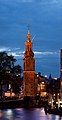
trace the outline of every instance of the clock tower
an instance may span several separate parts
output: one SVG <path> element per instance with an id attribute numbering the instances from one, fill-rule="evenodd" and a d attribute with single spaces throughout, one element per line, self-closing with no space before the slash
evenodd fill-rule
<path id="1" fill-rule="evenodd" d="M 25 51 L 23 61 L 24 69 L 23 73 L 24 81 L 24 97 L 28 97 L 27 96 L 31 97 L 35 97 L 36 92 L 36 88 L 35 75 L 35 62 L 34 55 L 32 47 L 31 35 L 29 31 L 28 30 L 27 39 L 25 43 Z"/>

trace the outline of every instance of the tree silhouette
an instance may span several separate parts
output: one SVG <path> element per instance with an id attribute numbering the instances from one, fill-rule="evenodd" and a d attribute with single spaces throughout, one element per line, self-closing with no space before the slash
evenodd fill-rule
<path id="1" fill-rule="evenodd" d="M 20 89 L 21 83 L 22 78 L 21 77 L 22 69 L 20 65 L 15 65 L 16 60 L 11 54 L 10 56 L 5 52 L 0 52 L 0 95 L 2 99 L 2 94 L 3 92 L 2 87 L 3 83 L 4 85 L 7 84 L 7 85 L 11 84 L 11 86 L 12 90 L 16 93 L 19 93 Z"/>

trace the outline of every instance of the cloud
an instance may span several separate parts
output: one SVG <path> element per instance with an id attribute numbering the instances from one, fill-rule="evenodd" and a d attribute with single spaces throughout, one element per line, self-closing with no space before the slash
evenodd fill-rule
<path id="1" fill-rule="evenodd" d="M 36 54 L 39 55 L 37 54 L 42 55 L 50 55 L 57 54 L 57 52 L 49 52 L 51 51 L 42 52 L 34 51 L 35 56 Z"/>
<path id="2" fill-rule="evenodd" d="M 5 51 L 9 54 L 7 55 L 12 55 L 17 58 L 18 57 L 23 58 L 24 54 L 25 51 L 21 50 L 19 49 L 21 48 L 14 48 L 4 47 L 0 47 L 0 52 Z M 58 52 L 57 52 L 53 51 L 55 52 L 49 51 L 41 51 L 43 52 L 39 51 L 34 51 L 34 54 L 35 58 L 41 58 L 43 56 L 49 56 L 49 55 L 53 56 L 54 55 L 58 55 L 60 53 Z"/>
<path id="3" fill-rule="evenodd" d="M 48 51 L 44 52 L 34 51 L 34 54 L 35 58 L 41 58 L 43 56 L 48 56 L 51 55 L 49 56 L 58 55 L 58 52 L 52 52 Z M 17 51 L 19 52 L 15 51 L 13 52 L 8 52 L 9 55 L 13 55 L 15 57 L 20 57 L 21 58 L 22 56 L 22 59 L 24 55 L 24 51 Z"/>
<path id="4" fill-rule="evenodd" d="M 23 59 L 24 52 L 22 51 L 11 51 L 9 52 L 8 50 L 8 55 L 11 55 L 15 57 L 22 57 Z"/>
<path id="5" fill-rule="evenodd" d="M 11 50 L 7 47 L 0 47 L 0 52 L 4 51 L 8 51 Z"/>
<path id="6" fill-rule="evenodd" d="M 8 55 L 11 55 L 15 57 L 23 57 L 23 53 L 21 54 L 14 52 L 8 52 Z"/>

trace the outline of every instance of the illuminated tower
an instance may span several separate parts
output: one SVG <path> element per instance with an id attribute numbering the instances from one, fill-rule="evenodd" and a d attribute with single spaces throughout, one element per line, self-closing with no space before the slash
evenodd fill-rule
<path id="1" fill-rule="evenodd" d="M 34 54 L 32 49 L 32 45 L 31 36 L 30 32 L 28 30 L 27 39 L 25 43 L 25 50 L 23 62 L 24 68 L 24 75 L 23 73 L 24 81 L 24 96 L 27 96 L 34 97 L 36 93 L 36 88 L 35 75 L 35 63 Z"/>

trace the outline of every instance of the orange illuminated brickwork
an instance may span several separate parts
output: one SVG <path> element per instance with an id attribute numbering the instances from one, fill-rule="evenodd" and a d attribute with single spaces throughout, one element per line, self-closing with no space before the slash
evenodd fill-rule
<path id="1" fill-rule="evenodd" d="M 24 96 L 35 96 L 36 92 L 36 88 L 35 75 L 35 63 L 34 54 L 32 49 L 32 45 L 31 36 L 30 32 L 28 30 L 27 39 L 25 43 L 25 50 L 23 62 L 24 68 Z"/>

